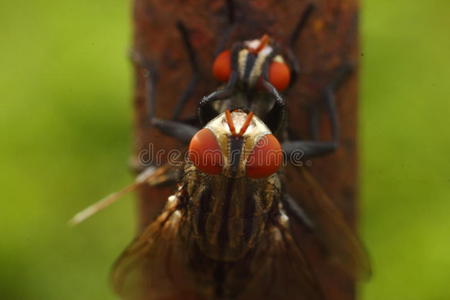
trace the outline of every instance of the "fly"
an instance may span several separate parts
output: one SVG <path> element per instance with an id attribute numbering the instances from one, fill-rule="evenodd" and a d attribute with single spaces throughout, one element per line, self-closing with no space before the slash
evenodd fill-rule
<path id="1" fill-rule="evenodd" d="M 286 184 L 286 169 L 283 162 L 291 163 L 299 152 L 303 159 L 331 153 L 338 145 L 339 137 L 337 116 L 334 101 L 334 91 L 348 74 L 348 68 L 342 68 L 336 79 L 327 86 L 323 94 L 330 120 L 332 141 L 310 140 L 289 140 L 285 102 L 280 93 L 292 85 L 297 76 L 293 61 L 289 63 L 278 46 L 267 34 L 261 38 L 236 44 L 229 50 L 221 50 L 212 67 L 215 78 L 224 83 L 219 89 L 201 100 L 198 106 L 198 118 L 201 128 L 176 120 L 197 81 L 192 81 L 179 101 L 172 120 L 157 119 L 154 113 L 155 103 L 154 92 L 149 92 L 149 116 L 153 126 L 170 136 L 188 144 L 187 159 L 182 169 L 167 164 L 161 167 L 150 167 L 138 176 L 135 183 L 108 197 L 74 217 L 73 223 L 78 223 L 115 201 L 122 195 L 145 183 L 155 186 L 164 183 L 177 182 L 176 192 L 170 196 L 161 214 L 127 248 L 114 265 L 112 279 L 116 292 L 125 299 L 166 299 L 177 297 L 199 299 L 302 299 L 315 300 L 324 299 L 320 287 L 291 229 L 293 224 L 300 224 L 313 231 L 338 266 L 355 279 L 369 272 L 369 265 L 362 246 L 341 215 L 305 168 L 297 168 L 296 179 L 307 185 L 308 199 L 298 199 L 288 194 Z M 186 27 L 179 22 L 178 27 L 190 58 L 192 69 L 197 70 L 195 54 Z M 148 86 L 155 86 L 155 71 L 152 64 L 137 56 L 135 57 L 148 72 Z M 311 5 L 303 14 L 293 34 L 297 35 L 312 11 Z"/>

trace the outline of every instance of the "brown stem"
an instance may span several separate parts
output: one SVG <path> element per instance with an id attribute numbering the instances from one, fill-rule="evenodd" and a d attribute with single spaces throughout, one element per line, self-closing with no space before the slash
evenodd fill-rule
<path id="1" fill-rule="evenodd" d="M 201 75 L 200 82 L 183 114 L 186 118 L 192 116 L 199 100 L 217 88 L 210 71 L 213 62 L 215 49 L 226 31 L 229 17 L 224 0 L 170 1 L 144 0 L 134 0 L 134 38 L 133 49 L 157 66 L 159 79 L 155 87 L 157 98 L 156 113 L 159 118 L 170 118 L 174 110 L 175 102 L 192 77 L 188 57 L 176 27 L 177 21 L 182 21 L 191 33 L 191 40 L 196 51 Z M 308 106 L 318 99 L 319 92 L 334 75 L 339 67 L 345 64 L 352 64 L 357 70 L 358 58 L 358 0 L 317 0 L 315 10 L 296 44 L 293 53 L 299 60 L 301 74 L 300 79 L 287 96 L 290 124 L 301 137 L 307 135 L 307 116 Z M 357 71 L 337 93 L 337 103 L 341 126 L 341 144 L 338 153 L 312 161 L 312 172 L 345 215 L 351 224 L 355 224 L 357 188 Z M 235 0 L 235 12 L 232 16 L 239 24 L 231 37 L 231 42 L 259 38 L 266 32 L 283 46 L 287 46 L 291 33 L 307 5 L 307 1 L 289 0 L 255 0 L 251 1 Z M 181 145 L 147 125 L 146 85 L 143 70 L 135 65 L 135 93 L 133 103 L 135 110 L 135 149 L 138 154 L 153 144 L 153 151 L 175 149 Z M 348 300 L 354 298 L 354 283 L 336 271 L 331 271 L 324 266 L 314 247 L 307 250 L 314 266 L 326 287 L 327 300 Z M 157 214 L 173 188 L 147 188 L 140 189 L 138 205 L 140 228 L 148 224 Z M 321 125 L 321 136 L 330 136 L 327 123 Z"/>

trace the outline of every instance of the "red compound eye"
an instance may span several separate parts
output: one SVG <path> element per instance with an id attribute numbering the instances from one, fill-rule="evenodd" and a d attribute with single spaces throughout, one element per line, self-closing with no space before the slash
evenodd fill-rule
<path id="1" fill-rule="evenodd" d="M 277 139 L 271 134 L 262 137 L 257 143 L 250 154 L 247 160 L 246 173 L 248 177 L 253 178 L 261 178 L 266 177 L 278 171 L 281 165 L 283 157 L 282 154 L 281 146 Z"/>
<path id="2" fill-rule="evenodd" d="M 290 71 L 288 67 L 285 63 L 281 62 L 273 61 L 270 66 L 269 73 L 269 80 L 270 82 L 277 90 L 282 91 L 286 89 L 289 85 L 290 81 Z"/>
<path id="3" fill-rule="evenodd" d="M 223 160 L 221 150 L 216 138 L 214 134 L 208 129 L 204 128 L 197 132 L 191 140 L 188 152 L 188 156 L 195 166 L 207 174 L 216 175 L 221 173 L 223 164 Z"/>
<path id="4" fill-rule="evenodd" d="M 231 73 L 231 52 L 230 50 L 226 50 L 222 52 L 216 57 L 216 58 L 213 65 L 213 76 L 218 80 L 223 82 L 228 81 L 229 78 Z"/>

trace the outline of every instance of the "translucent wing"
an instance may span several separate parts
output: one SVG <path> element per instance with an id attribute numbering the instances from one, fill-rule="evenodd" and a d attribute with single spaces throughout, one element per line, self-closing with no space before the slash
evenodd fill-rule
<path id="1" fill-rule="evenodd" d="M 240 299 L 272 299 L 277 300 L 286 299 L 309 300 L 320 300 L 324 299 L 321 289 L 306 260 L 303 254 L 297 246 L 287 228 L 281 225 L 269 227 L 267 237 L 261 246 L 253 259 L 252 266 L 255 271 L 253 278 Z"/>
<path id="2" fill-rule="evenodd" d="M 305 168 L 296 168 L 296 170 L 288 170 L 289 181 L 288 182 L 288 187 L 295 188 L 296 194 L 294 198 L 300 210 L 304 211 L 306 218 L 307 218 L 305 223 L 310 222 L 312 231 L 319 239 L 327 251 L 331 261 L 337 265 L 349 275 L 356 279 L 370 277 L 370 264 L 365 249 L 353 230 L 349 226 L 346 222 L 342 214 L 328 197 L 319 184 Z M 294 212 L 297 217 L 299 215 Z M 293 213 L 292 209 L 289 212 Z"/>
<path id="3" fill-rule="evenodd" d="M 189 277 L 185 268 L 185 255 L 181 246 L 178 233 L 182 216 L 179 210 L 176 209 L 175 198 L 169 198 L 168 204 L 161 215 L 139 236 L 130 244 L 114 264 L 111 276 L 113 285 L 115 290 L 123 299 L 185 299 L 196 293 L 191 291 L 193 286 L 189 281 Z M 184 295 L 187 297 L 179 298 L 179 295 Z"/>
<path id="4" fill-rule="evenodd" d="M 148 184 L 151 186 L 155 186 L 165 184 L 171 182 L 175 182 L 180 176 L 180 170 L 167 164 L 158 168 L 152 166 L 144 170 L 136 177 L 134 182 L 120 190 L 109 195 L 89 206 L 76 214 L 73 218 L 69 220 L 68 224 L 72 226 L 78 225 L 95 214 L 111 205 L 128 193 L 133 191 L 144 184 Z"/>

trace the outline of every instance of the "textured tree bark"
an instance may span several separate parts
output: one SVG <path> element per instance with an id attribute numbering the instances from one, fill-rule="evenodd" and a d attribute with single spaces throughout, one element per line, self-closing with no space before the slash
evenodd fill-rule
<path id="1" fill-rule="evenodd" d="M 134 32 L 133 49 L 154 63 L 158 71 L 159 80 L 154 88 L 157 98 L 156 113 L 159 118 L 170 118 L 176 101 L 191 78 L 191 71 L 182 41 L 176 29 L 176 21 L 183 21 L 191 33 L 192 42 L 197 53 L 201 75 L 200 83 L 183 114 L 186 118 L 192 115 L 199 100 L 217 88 L 210 71 L 214 57 L 214 52 L 220 38 L 228 28 L 226 4 L 224 0 L 170 1 L 144 0 L 134 0 Z M 307 118 L 308 108 L 317 101 L 319 92 L 333 77 L 339 67 L 345 64 L 352 64 L 357 71 L 358 53 L 358 0 L 316 0 L 316 8 L 298 41 L 294 53 L 300 61 L 301 75 L 300 79 L 287 96 L 290 124 L 300 136 L 307 136 Z M 357 72 L 348 80 L 338 91 L 337 102 L 341 126 L 341 137 L 339 150 L 335 154 L 309 162 L 313 173 L 328 194 L 343 212 L 350 224 L 354 225 L 356 217 L 357 175 Z M 242 1 L 235 0 L 235 17 L 238 26 L 230 42 L 257 38 L 266 33 L 284 46 L 308 2 L 296 0 L 264 0 Z M 133 103 L 135 110 L 135 152 L 141 153 L 153 145 L 154 159 L 157 151 L 182 147 L 179 143 L 151 128 L 147 124 L 146 88 L 143 70 L 135 65 L 135 93 Z M 313 266 L 319 276 L 328 300 L 348 300 L 354 298 L 354 283 L 336 270 L 331 269 L 323 263 L 319 251 L 305 239 L 304 243 Z M 145 188 L 139 191 L 138 209 L 139 213 L 139 229 L 144 227 L 155 217 L 171 192 L 172 188 Z M 325 118 L 321 119 L 322 136 L 329 137 L 330 133 Z"/>

